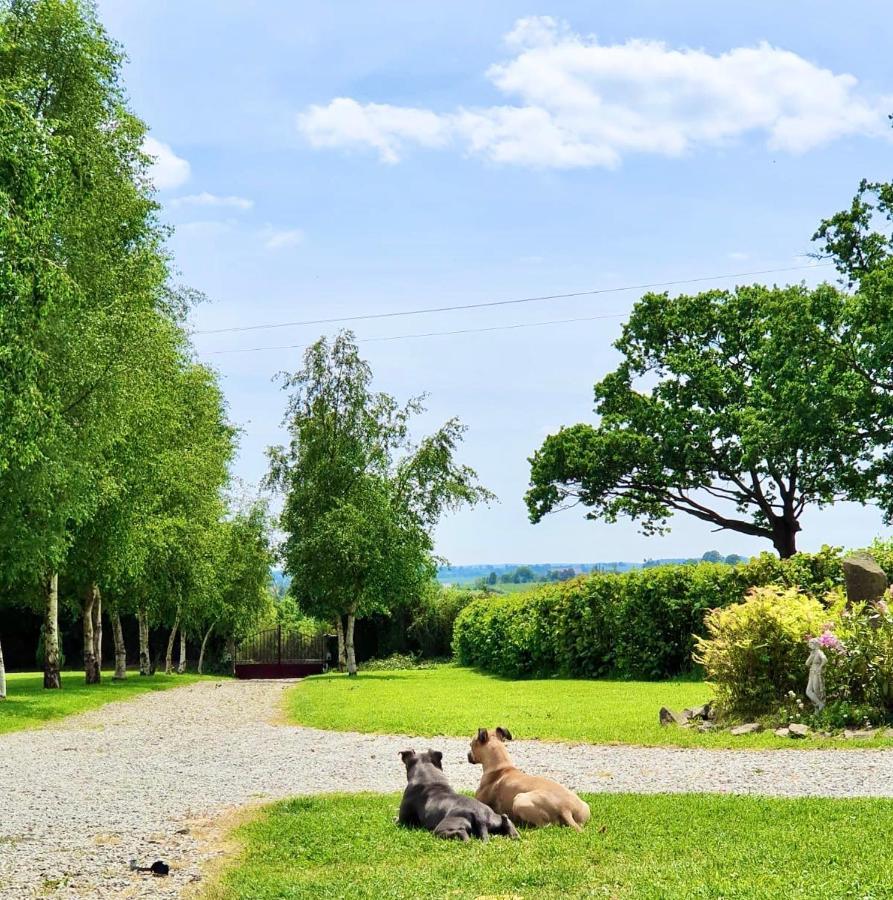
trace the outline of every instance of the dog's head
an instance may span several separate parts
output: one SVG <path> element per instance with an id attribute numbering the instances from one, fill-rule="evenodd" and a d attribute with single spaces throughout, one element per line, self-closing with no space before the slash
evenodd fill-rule
<path id="1" fill-rule="evenodd" d="M 419 764 L 426 764 L 431 765 L 442 771 L 442 752 L 430 749 L 419 753 L 412 749 L 408 749 L 400 752 L 400 757 L 406 768 L 407 780 L 411 779 L 412 773 Z"/>
<path id="2" fill-rule="evenodd" d="M 479 728 L 477 733 L 471 741 L 471 748 L 468 754 L 468 761 L 472 764 L 484 764 L 487 757 L 491 755 L 496 746 L 512 740 L 512 736 L 509 730 L 500 726 L 494 729 Z"/>

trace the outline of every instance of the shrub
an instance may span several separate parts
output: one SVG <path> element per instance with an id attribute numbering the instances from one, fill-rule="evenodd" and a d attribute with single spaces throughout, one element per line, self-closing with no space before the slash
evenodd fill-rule
<path id="1" fill-rule="evenodd" d="M 829 613 L 819 601 L 793 588 L 766 587 L 753 588 L 744 602 L 713 610 L 704 618 L 708 636 L 697 640 L 695 656 L 715 690 L 717 703 L 723 711 L 742 716 L 759 715 L 773 711 L 782 705 L 789 691 L 801 692 L 806 679 L 805 660 L 806 639 L 823 631 Z"/>
<path id="2" fill-rule="evenodd" d="M 817 600 L 842 581 L 840 551 L 826 546 L 818 554 L 800 554 L 783 561 L 767 552 L 739 566 L 711 563 L 656 567 L 619 574 L 595 574 L 544 587 L 522 595 L 477 600 L 466 606 L 456 619 L 452 647 L 458 662 L 511 677 L 558 674 L 573 677 L 620 677 L 657 679 L 690 672 L 695 639 L 704 635 L 704 619 L 709 610 L 741 602 L 750 588 L 776 583 L 795 589 Z"/>
<path id="3" fill-rule="evenodd" d="M 450 656 L 454 622 L 459 613 L 471 602 L 481 597 L 480 591 L 445 587 L 435 582 L 425 591 L 411 611 L 411 620 L 406 632 L 410 645 L 424 658 L 445 658 Z"/>
<path id="4" fill-rule="evenodd" d="M 826 690 L 830 708 L 845 711 L 851 718 L 844 724 L 861 724 L 871 710 L 872 721 L 886 720 L 893 709 L 893 616 L 886 601 L 873 605 L 855 604 L 849 609 L 840 608 L 839 618 L 831 627 L 841 646 L 825 650 L 828 660 L 825 672 Z"/>

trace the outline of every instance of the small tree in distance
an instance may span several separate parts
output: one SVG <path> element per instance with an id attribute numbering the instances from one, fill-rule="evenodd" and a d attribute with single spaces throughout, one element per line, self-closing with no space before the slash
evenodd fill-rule
<path id="1" fill-rule="evenodd" d="M 388 394 L 371 391 L 371 367 L 360 358 L 352 332 L 342 332 L 332 341 L 322 337 L 305 352 L 303 369 L 284 378 L 284 389 L 290 392 L 286 420 L 291 439 L 288 447 L 271 447 L 269 482 L 286 495 L 280 522 L 285 537 L 281 550 L 285 571 L 291 578 L 290 591 L 305 613 L 336 624 L 350 676 L 357 673 L 353 636 L 356 617 L 389 610 L 416 597 L 436 573 L 432 530 L 445 511 L 492 498 L 478 482 L 475 471 L 454 461 L 465 428 L 454 418 L 416 445 L 409 438 L 409 423 L 413 416 L 423 411 L 422 398 L 413 398 L 404 407 Z"/>

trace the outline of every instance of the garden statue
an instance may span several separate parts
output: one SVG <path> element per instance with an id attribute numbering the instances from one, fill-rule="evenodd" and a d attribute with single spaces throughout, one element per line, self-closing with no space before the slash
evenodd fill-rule
<path id="1" fill-rule="evenodd" d="M 809 669 L 809 676 L 806 691 L 806 696 L 814 705 L 817 712 L 822 710 L 825 705 L 825 688 L 823 670 L 827 662 L 827 658 L 821 647 L 820 638 L 811 638 L 808 642 L 810 654 L 807 660 L 807 665 Z"/>

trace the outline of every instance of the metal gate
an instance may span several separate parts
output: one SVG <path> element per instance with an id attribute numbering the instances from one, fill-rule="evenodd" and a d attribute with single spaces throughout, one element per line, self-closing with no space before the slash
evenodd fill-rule
<path id="1" fill-rule="evenodd" d="M 236 651 L 235 668 L 236 677 L 241 679 L 302 677 L 327 671 L 332 655 L 329 646 L 329 636 L 323 635 L 307 638 L 296 631 L 280 626 L 253 634 L 241 642 Z"/>

